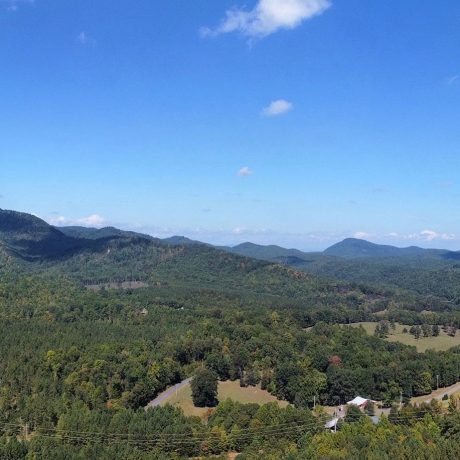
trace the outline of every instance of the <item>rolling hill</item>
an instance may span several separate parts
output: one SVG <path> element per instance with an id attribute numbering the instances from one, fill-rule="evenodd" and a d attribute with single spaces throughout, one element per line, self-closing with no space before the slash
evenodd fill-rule
<path id="1" fill-rule="evenodd" d="M 288 249 L 275 245 L 269 245 L 265 246 L 256 244 L 250 242 L 246 242 L 232 247 L 228 247 L 224 246 L 220 248 L 233 253 L 265 260 L 274 260 L 279 258 L 294 257 L 301 259 L 306 259 L 311 258 L 312 255 L 316 255 L 316 253 L 308 253 L 295 249 Z"/>
<path id="2" fill-rule="evenodd" d="M 131 238 L 129 237 L 144 238 L 150 240 L 154 240 L 155 238 L 149 235 L 130 231 L 121 230 L 114 227 L 109 227 L 97 228 L 78 226 L 64 226 L 62 227 L 54 227 L 59 231 L 70 237 L 82 239 L 92 239 L 92 240 L 122 237 Z"/>
<path id="3" fill-rule="evenodd" d="M 426 249 L 414 246 L 404 248 L 400 248 L 393 246 L 376 244 L 362 239 L 348 238 L 326 249 L 323 254 L 349 259 L 366 258 L 406 257 L 440 258 L 451 259 L 460 258 L 460 253 L 439 249 Z"/>
<path id="4" fill-rule="evenodd" d="M 267 294 L 302 296 L 314 285 L 327 284 L 319 279 L 331 279 L 329 286 L 350 282 L 382 288 L 400 289 L 424 296 L 433 296 L 456 304 L 460 302 L 460 274 L 459 253 L 440 249 L 402 248 L 374 244 L 363 240 L 347 239 L 329 248 L 322 253 L 309 253 L 273 245 L 267 246 L 246 243 L 233 247 L 215 247 L 183 237 L 173 237 L 162 240 L 146 235 L 110 227 L 99 229 L 76 227 L 55 228 L 35 216 L 18 212 L 0 210 L 0 262 L 2 271 L 16 269 L 32 270 L 55 275 L 67 274 L 76 280 L 88 284 L 135 280 L 163 286 L 206 286 L 213 289 L 236 289 Z"/>
<path id="5" fill-rule="evenodd" d="M 198 288 L 224 289 L 255 292 L 265 294 L 297 297 L 297 293 L 307 294 L 313 284 L 311 275 L 280 266 L 273 263 L 235 254 L 179 237 L 161 240 L 132 232 L 126 232 L 111 227 L 100 229 L 74 227 L 59 229 L 32 215 L 13 211 L 2 211 L 0 213 L 0 240 L 5 257 L 22 262 L 22 269 L 55 277 L 65 274 L 78 282 L 91 285 L 132 280 L 137 280 L 160 286 L 191 286 Z"/>
<path id="6" fill-rule="evenodd" d="M 0 241 L 3 245 L 5 258 L 0 258 L 1 270 L 8 270 L 11 265 L 6 263 L 7 259 L 20 262 L 16 269 L 53 282 L 63 279 L 75 285 L 96 287 L 101 286 L 116 287 L 126 282 L 139 281 L 139 286 L 153 288 L 156 296 L 165 294 L 167 298 L 181 296 L 185 299 L 193 297 L 205 298 L 216 305 L 223 296 L 231 299 L 236 305 L 245 304 L 294 305 L 312 304 L 315 308 L 325 304 L 329 308 L 341 305 L 356 305 L 355 297 L 362 299 L 359 303 L 363 308 L 360 317 L 366 317 L 366 311 L 378 309 L 374 304 L 377 299 L 382 300 L 382 295 L 373 296 L 363 292 L 360 288 L 336 281 L 328 281 L 302 271 L 275 263 L 236 254 L 203 244 L 170 245 L 166 241 L 141 236 L 104 230 L 102 238 L 96 238 L 99 232 L 91 229 L 86 232 L 71 230 L 73 234 L 92 236 L 92 238 L 77 238 L 67 235 L 34 216 L 10 211 L 4 211 L 0 214 L 1 226 Z"/>
<path id="7" fill-rule="evenodd" d="M 6 252 L 28 260 L 57 257 L 80 250 L 85 244 L 85 240 L 76 239 L 66 235 L 37 217 L 29 214 L 14 211 L 0 210 L 0 242 Z"/>
<path id="8" fill-rule="evenodd" d="M 264 246 L 251 243 L 246 243 L 230 248 L 223 248 L 231 252 L 293 267 L 297 270 L 304 271 L 319 276 L 343 281 L 384 287 L 401 289 L 425 296 L 431 295 L 456 304 L 460 302 L 460 252 L 451 251 L 440 249 L 427 249 L 416 247 L 400 248 L 388 245 L 381 245 L 358 239 L 348 238 L 328 248 L 322 252 L 304 252 L 294 249 L 287 249 L 277 246 Z"/>

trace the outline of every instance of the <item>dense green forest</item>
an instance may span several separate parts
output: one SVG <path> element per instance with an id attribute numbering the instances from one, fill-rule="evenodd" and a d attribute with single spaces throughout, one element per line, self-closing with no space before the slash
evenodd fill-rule
<path id="1" fill-rule="evenodd" d="M 263 246 L 247 243 L 224 249 L 233 253 L 290 266 L 298 270 L 332 279 L 384 288 L 399 289 L 432 299 L 433 302 L 453 304 L 456 309 L 460 303 L 460 252 L 434 249 L 425 249 L 417 247 L 397 248 L 392 246 L 375 244 L 362 240 L 350 238 L 332 246 L 321 253 L 308 253 L 293 249 L 287 249 L 276 246 Z"/>
<path id="2" fill-rule="evenodd" d="M 394 286 L 375 286 L 327 280 L 284 266 L 237 255 L 205 245 L 173 245 L 136 235 L 104 234 L 101 238 L 73 237 L 57 231 L 33 216 L 8 213 L 0 224 L 0 459 L 162 459 L 225 455 L 230 451 L 238 452 L 241 459 L 264 458 L 456 458 L 460 448 L 460 420 L 455 404 L 447 415 L 435 404 L 413 409 L 409 404 L 399 412 L 395 409 L 375 427 L 368 417 L 350 413 L 334 435 L 323 428 L 327 418 L 316 405 L 340 405 L 359 394 L 390 407 L 402 397 L 404 402 L 460 380 L 460 347 L 441 352 L 418 353 L 414 347 L 391 342 L 339 324 L 375 320 L 399 321 L 408 324 L 460 325 L 458 310 L 437 298 Z M 169 386 L 191 376 L 204 367 L 223 380 L 237 380 L 242 386 L 257 385 L 291 404 L 284 410 L 275 404 L 259 405 L 222 401 L 203 419 L 185 416 L 181 410 L 169 406 L 143 410 L 147 403 Z M 142 282 L 137 288 L 122 289 L 126 281 Z"/>

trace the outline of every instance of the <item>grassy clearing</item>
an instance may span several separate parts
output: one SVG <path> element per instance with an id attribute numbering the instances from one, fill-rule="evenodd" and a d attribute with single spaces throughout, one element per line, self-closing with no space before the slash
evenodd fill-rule
<path id="1" fill-rule="evenodd" d="M 444 351 L 455 346 L 460 345 L 460 333 L 457 333 L 455 337 L 451 337 L 441 330 L 439 337 L 421 337 L 417 340 L 411 333 L 403 333 L 403 329 L 406 328 L 409 330 L 411 326 L 396 323 L 396 327 L 394 331 L 390 328 L 390 334 L 386 340 L 393 342 L 399 342 L 408 345 L 415 346 L 419 352 L 423 352 L 430 348 L 439 351 Z M 368 334 L 373 335 L 377 322 L 362 322 L 350 324 L 350 326 L 355 327 L 362 326 Z"/>
<path id="2" fill-rule="evenodd" d="M 252 403 L 263 404 L 271 402 L 277 402 L 282 408 L 289 404 L 285 401 L 281 401 L 266 391 L 260 389 L 260 387 L 249 387 L 243 388 L 239 386 L 239 381 L 226 381 L 224 382 L 219 382 L 218 391 L 218 397 L 219 401 L 223 401 L 229 398 L 235 401 L 243 403 Z M 182 408 L 186 416 L 195 416 L 204 417 L 207 413 L 209 409 L 195 407 L 193 404 L 190 385 L 187 385 L 162 403 L 162 405 L 169 404 Z"/>

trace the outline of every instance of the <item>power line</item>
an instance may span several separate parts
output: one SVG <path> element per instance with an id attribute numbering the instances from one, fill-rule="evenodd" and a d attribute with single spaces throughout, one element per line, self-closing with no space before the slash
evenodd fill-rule
<path id="1" fill-rule="evenodd" d="M 166 442 L 170 445 L 189 445 L 209 440 L 212 435 L 210 431 L 199 434 L 185 434 L 181 435 L 177 434 L 165 433 L 156 437 L 142 438 L 130 438 L 131 434 L 110 433 L 80 432 L 52 429 L 39 429 L 36 436 L 61 440 L 88 442 L 107 441 L 118 443 L 122 443 L 148 446 L 157 445 L 162 442 Z M 312 428 L 320 428 L 322 422 L 319 420 L 301 424 L 280 424 L 279 426 L 267 427 L 240 429 L 236 436 L 240 440 L 246 440 L 250 438 L 262 435 L 271 436 L 288 434 L 290 430 L 300 431 Z M 392 418 L 391 423 L 423 419 L 427 413 L 433 413 L 429 410 L 424 410 L 414 414 L 398 414 L 398 416 Z M 23 425 L 5 423 L 0 425 L 17 428 L 23 428 Z M 167 439 L 169 435 L 185 437 L 183 439 Z M 126 439 L 119 436 L 128 436 Z M 227 436 L 231 434 L 226 432 Z"/>

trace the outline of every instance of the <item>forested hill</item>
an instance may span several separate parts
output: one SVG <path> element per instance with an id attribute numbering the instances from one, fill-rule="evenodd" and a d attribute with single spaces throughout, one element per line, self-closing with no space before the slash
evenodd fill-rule
<path id="1" fill-rule="evenodd" d="M 308 259 L 316 255 L 320 255 L 322 253 L 308 253 L 295 249 L 287 249 L 277 245 L 267 245 L 267 246 L 255 244 L 250 242 L 246 242 L 232 247 L 222 246 L 221 248 L 227 251 L 242 255 L 255 258 L 274 261 L 280 258 L 287 258 L 289 257 L 302 259 Z"/>
<path id="2" fill-rule="evenodd" d="M 113 227 L 94 228 L 79 226 L 64 226 L 62 227 L 56 227 L 58 230 L 67 235 L 76 238 L 97 239 L 118 237 L 141 238 L 155 241 L 174 246 L 197 245 L 206 245 L 211 246 L 209 244 L 190 239 L 184 236 L 177 236 L 177 235 L 162 239 L 156 238 L 147 234 L 123 230 Z"/>
<path id="3" fill-rule="evenodd" d="M 35 259 L 53 257 L 58 256 L 78 250 L 85 244 L 84 240 L 78 240 L 71 237 L 67 236 L 41 219 L 29 214 L 5 210 L 0 210 L 0 242 L 5 250 L 14 255 L 27 259 Z"/>
<path id="4" fill-rule="evenodd" d="M 320 276 L 348 282 L 361 283 L 375 286 L 402 289 L 424 296 L 434 296 L 456 304 L 460 303 L 460 252 L 437 249 L 425 249 L 417 247 L 399 248 L 387 245 L 379 245 L 363 240 L 349 238 L 332 246 L 321 253 L 308 253 L 293 249 L 287 249 L 277 246 L 263 246 L 250 243 L 245 243 L 225 250 L 235 253 L 290 266 L 296 269 Z"/>
<path id="5" fill-rule="evenodd" d="M 135 281 L 158 286 L 184 286 L 276 295 L 282 298 L 311 298 L 311 292 L 320 288 L 331 291 L 350 282 L 375 286 L 372 290 L 379 292 L 387 288 L 411 291 L 417 296 L 422 296 L 422 303 L 428 303 L 428 295 L 457 304 L 460 300 L 460 266 L 456 258 L 460 253 L 416 248 L 401 249 L 388 246 L 381 246 L 360 240 L 346 240 L 321 253 L 309 253 L 277 246 L 263 246 L 247 243 L 231 248 L 217 248 L 182 237 L 174 237 L 162 240 L 145 235 L 109 227 L 101 229 L 87 229 L 80 227 L 55 228 L 35 216 L 18 212 L 0 210 L 0 272 L 22 269 L 56 276 L 65 274 L 86 285 L 100 285 Z M 339 280 L 326 283 L 316 276 Z M 356 255 L 359 251 L 367 253 L 366 258 Z"/>
<path id="6" fill-rule="evenodd" d="M 413 259 L 436 260 L 460 260 L 460 252 L 452 251 L 441 249 L 427 249 L 414 246 L 403 248 L 387 245 L 376 244 L 362 239 L 351 238 L 347 238 L 329 247 L 322 252 L 306 252 L 295 249 L 289 249 L 274 245 L 260 245 L 248 242 L 231 247 L 222 246 L 221 248 L 231 252 L 243 255 L 272 261 L 283 258 L 289 258 L 308 261 L 319 260 L 337 260 L 336 258 L 353 260 L 358 259 L 397 258 L 409 260 Z"/>
<path id="7" fill-rule="evenodd" d="M 387 257 L 412 257 L 435 258 L 439 259 L 444 258 L 446 259 L 460 257 L 460 253 L 439 249 L 426 249 L 415 246 L 400 248 L 393 246 L 376 244 L 365 240 L 353 238 L 348 238 L 326 249 L 322 254 L 346 258 L 349 259 Z"/>
<path id="8" fill-rule="evenodd" d="M 205 245 L 171 245 L 157 239 L 114 229 L 102 229 L 100 238 L 96 237 L 94 229 L 83 232 L 79 229 L 69 231 L 79 237 L 67 235 L 38 218 L 29 214 L 1 210 L 0 215 L 1 268 L 5 269 L 8 261 L 20 261 L 23 271 L 37 274 L 59 276 L 66 275 L 79 282 L 90 284 L 118 282 L 137 280 L 160 286 L 176 285 L 239 290 L 249 289 L 253 291 L 285 295 L 296 288 L 305 293 L 311 286 L 313 278 L 309 275 L 266 262 L 236 255 Z"/>
<path id="9" fill-rule="evenodd" d="M 0 271 L 4 273 L 21 273 L 45 280 L 58 280 L 64 278 L 75 286 L 86 286 L 93 289 L 129 286 L 134 282 L 136 287 L 153 287 L 160 297 L 166 292 L 169 299 L 211 298 L 218 304 L 220 298 L 232 299 L 234 305 L 251 305 L 256 304 L 287 306 L 300 305 L 326 306 L 330 309 L 352 308 L 355 320 L 364 320 L 374 311 L 384 309 L 389 300 L 380 290 L 370 290 L 343 283 L 324 280 L 313 275 L 274 263 L 233 254 L 207 245 L 197 244 L 173 245 L 151 238 L 116 236 L 98 239 L 90 238 L 74 238 L 64 234 L 34 216 L 2 210 L 2 232 L 0 239 L 4 246 L 0 259 Z M 24 306 L 30 293 L 24 288 Z M 408 302 L 416 304 L 414 298 Z M 351 317 L 345 315 L 346 321 Z"/>
<path id="10" fill-rule="evenodd" d="M 98 239 L 124 237 L 133 238 L 144 238 L 150 240 L 157 240 L 150 235 L 129 231 L 121 230 L 117 228 L 113 227 L 94 228 L 79 226 L 65 226 L 63 227 L 54 227 L 58 230 L 68 236 L 75 238 L 91 239 L 96 240 Z"/>

